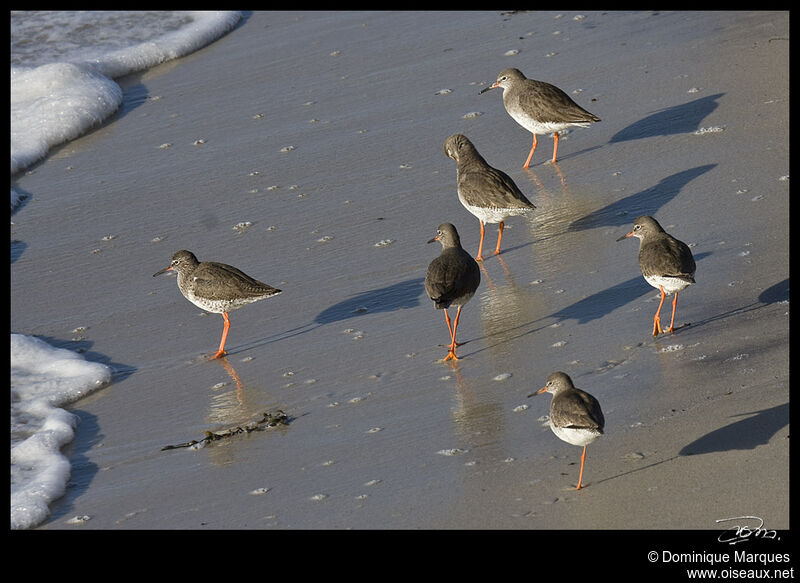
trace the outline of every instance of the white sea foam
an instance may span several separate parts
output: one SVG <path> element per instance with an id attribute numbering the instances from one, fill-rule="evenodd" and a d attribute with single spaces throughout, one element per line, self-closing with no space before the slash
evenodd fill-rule
<path id="1" fill-rule="evenodd" d="M 103 364 L 89 362 L 75 352 L 54 347 L 40 339 L 18 334 L 11 334 L 11 374 L 10 378 L 11 408 L 11 527 L 15 529 L 29 528 L 39 523 L 49 515 L 49 503 L 63 494 L 70 474 L 70 463 L 59 450 L 73 439 L 78 418 L 60 407 L 75 401 L 104 386 L 111 380 L 111 370 Z"/>
<path id="2" fill-rule="evenodd" d="M 241 18 L 240 12 L 155 12 L 95 11 L 73 12 L 45 11 L 23 12 L 11 12 L 11 176 L 43 158 L 52 147 L 78 137 L 101 123 L 117 110 L 122 103 L 122 90 L 112 79 L 147 69 L 198 50 L 231 30 Z"/>
<path id="3" fill-rule="evenodd" d="M 12 212 L 29 194 L 14 188 L 14 175 L 45 157 L 52 147 L 72 140 L 104 122 L 123 102 L 123 93 L 115 79 L 191 53 L 229 32 L 243 16 L 238 12 L 92 11 L 11 11 L 11 206 Z M 64 493 L 70 474 L 70 463 L 60 449 L 73 440 L 77 417 L 61 408 L 111 381 L 111 369 L 101 364 L 89 362 L 75 352 L 59 349 L 33 337 L 11 333 L 11 528 L 18 529 L 35 527 L 49 515 L 49 504 Z"/>

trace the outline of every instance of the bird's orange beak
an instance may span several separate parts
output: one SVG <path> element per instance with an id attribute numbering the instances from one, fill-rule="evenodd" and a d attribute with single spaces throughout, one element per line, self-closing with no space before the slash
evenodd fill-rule
<path id="1" fill-rule="evenodd" d="M 152 276 L 155 277 L 161 274 L 174 269 L 172 266 L 169 266 L 159 271 Z"/>
<path id="2" fill-rule="evenodd" d="M 627 234 L 622 236 L 616 240 L 617 242 L 621 241 L 626 238 L 633 236 L 633 231 L 632 231 Z"/>
<path id="3" fill-rule="evenodd" d="M 533 393 L 528 395 L 528 397 L 530 397 L 538 395 L 544 392 L 546 392 L 547 387 L 544 387 Z"/>

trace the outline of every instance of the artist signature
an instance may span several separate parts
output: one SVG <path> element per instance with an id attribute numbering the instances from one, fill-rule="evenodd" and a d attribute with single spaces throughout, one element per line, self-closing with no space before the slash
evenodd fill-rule
<path id="1" fill-rule="evenodd" d="M 737 520 L 736 524 L 719 535 L 718 541 L 732 545 L 749 540 L 753 538 L 773 539 L 780 540 L 775 530 L 764 529 L 764 519 L 754 516 L 741 516 L 736 517 L 717 519 L 715 523 L 729 523 Z M 739 521 L 752 521 L 750 525 L 740 523 Z"/>

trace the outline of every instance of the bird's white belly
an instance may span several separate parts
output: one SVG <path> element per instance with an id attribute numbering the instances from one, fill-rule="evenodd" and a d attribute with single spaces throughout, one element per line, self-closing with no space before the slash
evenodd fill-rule
<path id="1" fill-rule="evenodd" d="M 486 223 L 494 224 L 503 222 L 507 217 L 526 213 L 526 209 L 513 209 L 507 208 L 485 207 L 471 205 L 465 202 L 463 198 L 459 195 L 459 200 L 468 211 L 480 220 Z"/>
<path id="2" fill-rule="evenodd" d="M 565 442 L 578 446 L 585 446 L 597 439 L 601 434 L 595 430 L 583 429 L 565 428 L 557 427 L 551 424 L 551 428 L 555 435 Z"/>
<path id="3" fill-rule="evenodd" d="M 509 112 L 513 119 L 527 130 L 535 134 L 545 134 L 562 131 L 571 126 L 586 127 L 590 124 L 588 123 L 556 122 L 542 122 L 517 114 Z"/>
<path id="4" fill-rule="evenodd" d="M 665 293 L 670 294 L 675 292 L 679 292 L 689 286 L 691 283 L 680 278 L 659 276 L 644 276 L 645 280 L 652 286 L 656 288 L 663 287 Z"/>

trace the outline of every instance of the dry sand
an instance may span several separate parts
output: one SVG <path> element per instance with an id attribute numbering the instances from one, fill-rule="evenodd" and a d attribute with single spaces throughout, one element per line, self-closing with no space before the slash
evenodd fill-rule
<path id="1" fill-rule="evenodd" d="M 15 185 L 30 197 L 12 218 L 11 330 L 75 348 L 119 371 L 112 386 L 73 405 L 81 423 L 71 452 L 73 480 L 42 529 L 698 529 L 719 532 L 721 518 L 757 515 L 768 529 L 789 528 L 788 13 L 733 12 L 690 13 L 278 13 L 251 13 L 237 29 L 204 50 L 125 80 L 126 108 L 104 127 L 57 150 Z M 538 208 L 532 220 L 510 219 L 501 256 L 485 260 L 481 288 L 462 313 L 460 362 L 444 365 L 446 326 L 422 290 L 425 269 L 440 247 L 425 244 L 443 220 L 457 224 L 466 249 L 477 250 L 478 224 L 455 197 L 455 164 L 442 153 L 446 136 L 466 133 L 490 164 L 507 171 Z M 521 170 L 531 139 L 502 109 L 500 90 L 477 93 L 509 65 L 563 88 L 604 121 L 567 134 L 560 144 L 558 166 L 549 163 L 553 140 L 542 138 L 530 171 Z M 168 276 L 150 277 L 184 247 L 203 260 L 226 261 L 285 292 L 233 313 L 227 363 L 200 358 L 215 349 L 223 324 L 218 314 L 201 317 Z M 688 326 L 655 340 L 649 335 L 658 295 L 639 275 L 635 240 L 615 243 L 639 214 L 650 214 L 694 250 L 698 283 L 680 294 L 677 321 Z M 563 370 L 602 402 L 607 434 L 589 447 L 583 489 L 575 492 L 581 450 L 558 440 L 543 423 L 550 396 L 527 398 L 555 370 Z M 199 451 L 162 448 L 245 422 L 280 408 L 293 417 L 290 426 L 219 441 Z M 486 236 L 493 249 L 496 226 Z"/>

